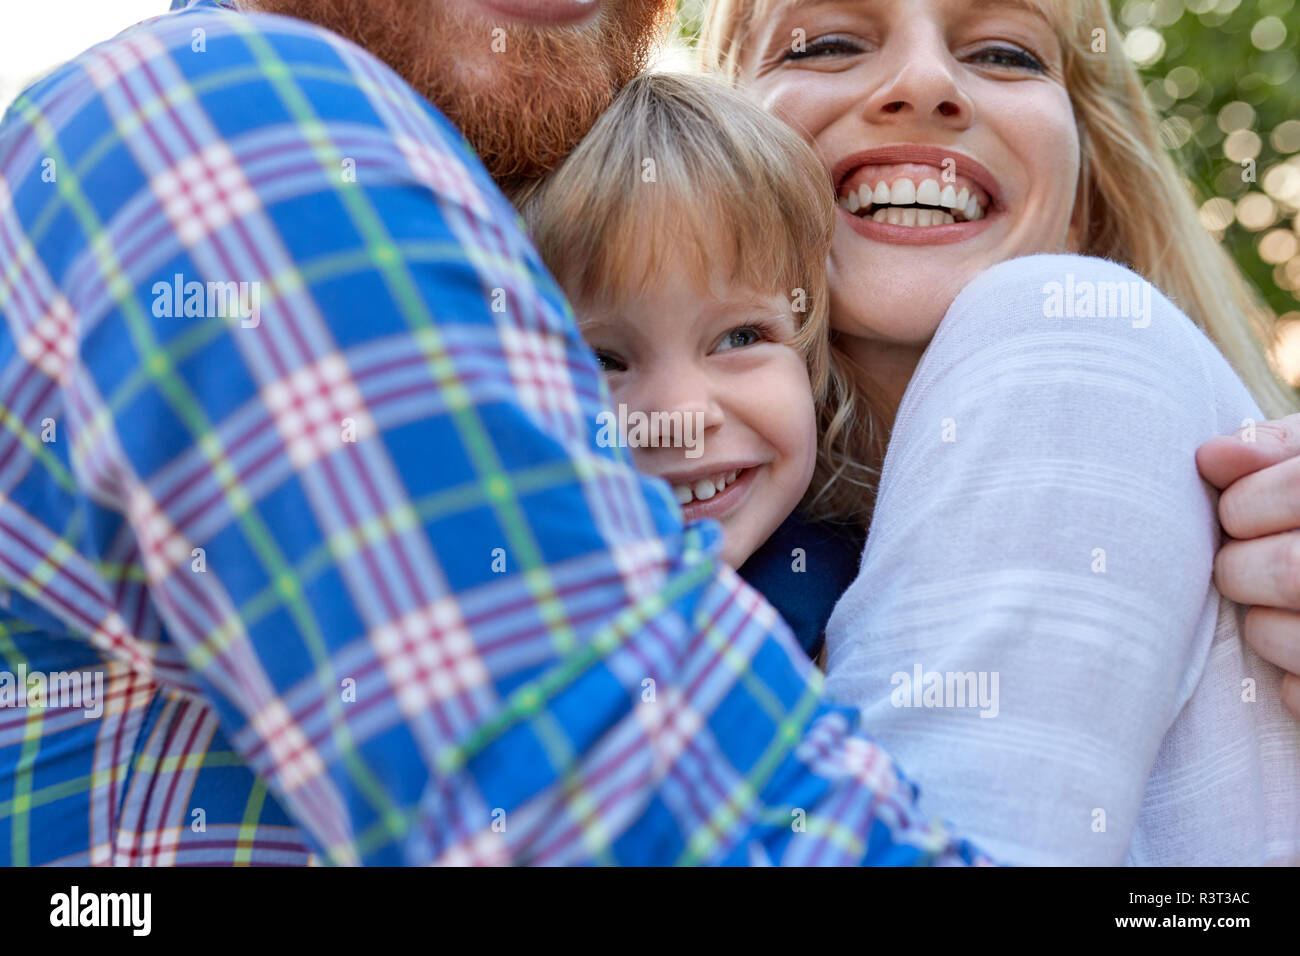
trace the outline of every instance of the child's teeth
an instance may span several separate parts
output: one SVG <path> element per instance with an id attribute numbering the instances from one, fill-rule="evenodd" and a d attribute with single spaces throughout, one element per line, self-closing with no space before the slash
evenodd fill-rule
<path id="1" fill-rule="evenodd" d="M 876 204 L 889 204 L 891 201 L 891 192 L 888 186 L 883 181 L 876 186 L 873 196 L 873 202 Z"/>
<path id="2" fill-rule="evenodd" d="M 938 205 L 945 208 L 953 208 L 957 206 L 957 195 L 953 185 L 948 185 L 944 187 L 939 198 Z"/>
<path id="3" fill-rule="evenodd" d="M 673 491 L 680 505 L 687 505 L 694 501 L 706 501 L 714 497 L 737 480 L 740 470 L 710 478 L 698 480 L 691 484 L 673 486 Z"/>
<path id="4" fill-rule="evenodd" d="M 895 183 L 891 190 L 891 202 L 895 205 L 904 206 L 916 203 L 916 189 L 914 183 L 909 179 L 904 178 Z"/>
<path id="5" fill-rule="evenodd" d="M 718 492 L 711 480 L 707 479 L 703 479 L 698 481 L 693 485 L 692 490 L 696 499 L 701 501 L 710 499 Z"/>
<path id="6" fill-rule="evenodd" d="M 937 181 L 933 179 L 925 179 L 917 188 L 915 201 L 919 204 L 931 206 L 935 206 L 939 205 L 941 193 L 939 185 Z"/>

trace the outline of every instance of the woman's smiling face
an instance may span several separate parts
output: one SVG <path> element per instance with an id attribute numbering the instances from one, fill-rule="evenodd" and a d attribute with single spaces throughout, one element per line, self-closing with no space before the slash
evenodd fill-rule
<path id="1" fill-rule="evenodd" d="M 760 103 L 806 135 L 818 149 L 840 197 L 839 221 L 831 258 L 832 320 L 835 328 L 850 335 L 907 346 L 924 346 L 960 290 L 978 273 L 1009 258 L 1072 248 L 1071 224 L 1081 164 L 1079 137 L 1063 76 L 1062 52 L 1056 32 L 1031 0 L 793 0 L 782 5 L 746 39 L 739 80 Z"/>

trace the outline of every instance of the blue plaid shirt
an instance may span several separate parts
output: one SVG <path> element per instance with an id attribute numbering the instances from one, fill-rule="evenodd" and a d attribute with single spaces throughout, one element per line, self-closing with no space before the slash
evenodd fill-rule
<path id="1" fill-rule="evenodd" d="M 93 48 L 19 96 L 0 129 L 0 857 L 13 864 L 840 863 L 975 863 L 984 858 L 915 811 L 915 790 L 860 729 L 856 712 L 827 705 L 817 675 L 770 606 L 719 563 L 717 525 L 685 527 L 667 486 L 636 474 L 625 452 L 596 444 L 598 413 L 609 404 L 601 375 L 516 217 L 458 131 L 373 56 L 314 26 L 198 1 Z"/>

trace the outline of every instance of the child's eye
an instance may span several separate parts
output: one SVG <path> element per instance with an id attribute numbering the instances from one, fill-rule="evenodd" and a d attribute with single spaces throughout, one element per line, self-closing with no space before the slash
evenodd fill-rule
<path id="1" fill-rule="evenodd" d="M 605 350 L 595 349 L 595 354 L 598 365 L 603 372 L 626 371 L 626 365 L 614 354 Z"/>
<path id="2" fill-rule="evenodd" d="M 971 58 L 973 61 L 997 67 L 1029 70 L 1038 73 L 1046 73 L 1046 67 L 1037 57 L 1025 50 L 1016 47 L 992 46 L 975 53 Z"/>
<path id="3" fill-rule="evenodd" d="M 807 43 L 800 49 L 787 51 L 782 58 L 783 61 L 790 61 L 850 54 L 862 52 L 862 48 L 855 43 L 842 37 L 826 36 Z"/>
<path id="4" fill-rule="evenodd" d="M 748 346 L 763 340 L 764 336 L 762 331 L 754 326 L 743 326 L 730 330 L 725 334 L 717 347 L 717 351 L 729 350 Z"/>

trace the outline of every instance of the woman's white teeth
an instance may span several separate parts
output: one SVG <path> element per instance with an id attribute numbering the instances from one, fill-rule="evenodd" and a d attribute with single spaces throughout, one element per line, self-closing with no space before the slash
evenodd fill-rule
<path id="1" fill-rule="evenodd" d="M 955 216 L 961 216 L 966 221 L 973 221 L 983 218 L 985 213 L 977 197 L 965 186 L 959 193 L 952 184 L 941 186 L 936 179 L 925 179 L 919 185 L 904 177 L 890 186 L 882 182 L 873 187 L 866 183 L 841 199 L 841 203 L 850 213 L 868 215 L 873 221 L 906 226 L 926 226 L 951 224 L 957 221 Z M 914 209 L 902 208 L 914 205 L 936 207 L 931 209 Z"/>
<path id="2" fill-rule="evenodd" d="M 927 210 L 891 208 L 881 208 L 872 214 L 873 221 L 906 226 L 927 226 L 952 224 L 956 221 L 952 215 L 935 210 Z"/>
<path id="3" fill-rule="evenodd" d="M 740 470 L 731 472 L 711 478 L 701 479 L 686 485 L 674 485 L 673 490 L 679 504 L 685 505 L 695 501 L 707 501 L 736 481 Z"/>

